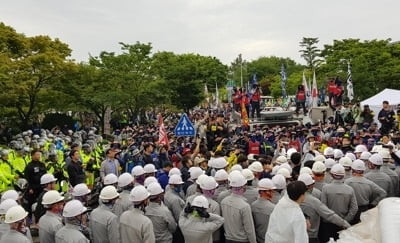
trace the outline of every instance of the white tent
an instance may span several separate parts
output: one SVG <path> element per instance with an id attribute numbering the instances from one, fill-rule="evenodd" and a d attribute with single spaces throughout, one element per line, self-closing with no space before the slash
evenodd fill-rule
<path id="1" fill-rule="evenodd" d="M 388 101 L 391 106 L 395 109 L 398 104 L 400 104 L 400 90 L 390 89 L 385 88 L 387 89 L 385 89 L 379 93 L 361 102 L 361 108 L 365 105 L 369 105 L 370 109 L 375 113 L 374 121 L 378 122 L 378 119 L 377 119 L 379 111 L 382 109 L 382 102 L 384 101 Z M 379 122 L 378 125 L 380 125 Z"/>

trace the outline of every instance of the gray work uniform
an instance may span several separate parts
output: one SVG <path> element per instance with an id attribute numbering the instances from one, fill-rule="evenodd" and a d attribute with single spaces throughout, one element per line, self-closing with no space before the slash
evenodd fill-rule
<path id="1" fill-rule="evenodd" d="M 93 243 L 120 243 L 119 226 L 118 216 L 113 213 L 110 208 L 103 204 L 98 207 L 91 212 L 91 219 L 89 223 L 90 228 L 93 236 Z"/>
<path id="2" fill-rule="evenodd" d="M 156 243 L 171 243 L 173 238 L 173 234 L 177 228 L 177 224 L 171 212 L 165 205 L 154 202 L 150 202 L 146 208 L 145 215 L 152 221 L 155 237 Z"/>
<path id="3" fill-rule="evenodd" d="M 304 202 L 300 206 L 304 214 L 308 216 L 310 221 L 311 227 L 307 231 L 310 239 L 318 239 L 318 233 L 320 225 L 320 216 L 326 221 L 337 225 L 343 228 L 347 228 L 350 227 L 350 224 L 330 209 L 318 199 L 308 192 L 306 192 Z"/>
<path id="4" fill-rule="evenodd" d="M 179 218 L 179 217 L 185 206 L 185 202 L 183 200 L 176 192 L 169 188 L 170 189 L 167 189 L 165 194 L 164 197 L 164 202 L 165 204 L 172 213 L 176 222 L 178 222 Z"/>
<path id="5" fill-rule="evenodd" d="M 333 179 L 332 178 L 332 177 L 329 172 L 330 171 L 326 171 L 324 178 L 324 182 L 327 184 L 331 183 Z"/>
<path id="6" fill-rule="evenodd" d="M 221 211 L 219 203 L 218 203 L 214 200 L 213 199 L 208 197 L 204 195 L 207 199 L 209 203 L 209 209 L 208 207 L 207 212 L 211 214 L 215 214 L 221 216 Z M 221 231 L 217 230 L 213 233 L 213 241 L 219 241 L 220 239 L 220 232 Z"/>
<path id="7" fill-rule="evenodd" d="M 384 190 L 386 191 L 387 195 L 388 196 L 392 196 L 393 192 L 393 188 L 392 179 L 385 173 L 377 169 L 373 169 L 375 170 L 370 170 L 365 176 L 366 179 L 370 180 L 379 186 Z"/>
<path id="8" fill-rule="evenodd" d="M 323 188 L 321 196 L 321 202 L 325 204 L 328 208 L 332 210 L 342 218 L 349 222 L 353 219 L 357 212 L 358 208 L 356 197 L 353 188 L 343 183 L 343 180 L 333 180 L 332 183 L 325 185 Z"/>
<path id="9" fill-rule="evenodd" d="M 186 198 L 187 198 L 192 195 L 194 195 L 197 191 L 197 186 L 198 186 L 196 182 L 195 182 L 189 186 L 186 191 Z"/>
<path id="10" fill-rule="evenodd" d="M 324 181 L 315 181 L 314 188 L 318 189 L 318 190 L 322 191 L 322 189 L 326 184 L 326 182 Z"/>
<path id="11" fill-rule="evenodd" d="M 277 204 L 279 201 L 283 196 L 285 192 L 285 190 L 283 190 L 280 192 L 274 190 L 273 193 L 273 195 L 271 201 L 273 204 Z"/>
<path id="12" fill-rule="evenodd" d="M 186 215 L 182 213 L 179 220 L 179 226 L 181 230 L 184 237 L 186 243 L 212 243 L 213 239 L 212 234 L 216 231 L 222 226 L 224 222 L 224 218 L 216 214 L 210 213 L 210 217 L 206 218 L 196 217 L 192 215 Z"/>
<path id="13" fill-rule="evenodd" d="M 315 197 L 320 200 L 321 198 L 321 193 L 322 193 L 319 189 L 315 188 L 313 188 L 311 194 Z"/>
<path id="14" fill-rule="evenodd" d="M 255 201 L 251 204 L 251 206 L 252 214 L 254 222 L 256 234 L 256 238 L 258 243 L 264 243 L 265 241 L 265 235 L 268 228 L 269 220 L 269 218 L 275 206 L 276 205 L 266 199 L 260 197 Z"/>
<path id="15" fill-rule="evenodd" d="M 258 200 L 257 199 L 259 194 L 257 189 L 255 187 L 251 186 L 247 186 L 246 189 L 246 190 L 243 195 L 243 196 L 247 201 L 250 206 L 254 201 Z"/>
<path id="16" fill-rule="evenodd" d="M 133 208 L 127 211 L 126 211 L 121 215 L 120 220 L 120 231 L 121 243 L 131 243 L 135 242 L 146 243 L 155 243 L 155 238 L 152 221 L 144 215 L 143 211 L 137 208 Z"/>
<path id="17" fill-rule="evenodd" d="M 224 198 L 225 198 L 231 194 L 231 190 L 230 189 L 226 189 L 228 190 L 223 191 L 218 194 L 217 199 L 216 201 L 220 204 Z"/>
<path id="18" fill-rule="evenodd" d="M 63 227 L 62 220 L 61 216 L 55 214 L 48 210 L 40 219 L 38 224 L 39 228 L 39 235 L 40 243 L 54 243 L 55 241 L 55 236 L 58 231 L 59 230 Z"/>
<path id="19" fill-rule="evenodd" d="M 225 236 L 227 240 L 235 241 L 244 242 L 256 243 L 256 237 L 253 219 L 250 205 L 246 201 L 245 197 L 231 193 L 232 194 L 222 200 L 221 205 L 222 216 L 224 217 L 225 222 L 224 224 Z"/>
<path id="20" fill-rule="evenodd" d="M 132 205 L 132 203 L 129 199 L 130 191 L 126 190 L 124 190 L 119 194 L 119 198 L 116 202 L 113 209 L 113 213 L 119 217 L 124 212 L 130 209 Z"/>
<path id="21" fill-rule="evenodd" d="M 2 236 L 7 233 L 10 229 L 10 228 L 9 224 L 4 223 L 0 223 L 0 240 Z"/>
<path id="22" fill-rule="evenodd" d="M 381 200 L 386 197 L 386 193 L 383 189 L 373 182 L 361 176 L 354 176 L 350 178 L 345 180 L 344 183 L 352 187 L 354 190 L 357 201 L 358 207 L 368 206 L 373 205 L 371 206 L 376 206 L 379 202 Z"/>
<path id="23" fill-rule="evenodd" d="M 385 173 L 386 174 L 391 178 L 393 187 L 392 188 L 392 194 L 393 195 L 390 195 L 395 197 L 399 195 L 399 177 L 396 172 L 391 169 L 389 163 L 383 163 L 383 164 L 380 169 L 380 171 Z"/>
<path id="24" fill-rule="evenodd" d="M 28 237 L 21 233 L 17 231 L 13 230 L 9 230 L 8 232 L 3 235 L 0 241 L 0 243 L 32 243 L 32 242 Z"/>
<path id="25" fill-rule="evenodd" d="M 227 184 L 219 184 L 212 198 L 214 198 L 212 199 L 220 203 L 220 201 L 218 201 L 218 196 L 223 192 L 228 190 L 227 186 L 225 185 Z"/>
<path id="26" fill-rule="evenodd" d="M 56 238 L 55 243 L 89 243 L 90 241 L 79 231 L 80 227 L 79 226 L 66 223 L 66 225 L 61 228 L 56 234 Z"/>

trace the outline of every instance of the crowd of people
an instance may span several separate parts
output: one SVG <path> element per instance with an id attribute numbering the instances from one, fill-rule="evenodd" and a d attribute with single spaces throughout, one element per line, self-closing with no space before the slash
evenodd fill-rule
<path id="1" fill-rule="evenodd" d="M 32 242 L 32 236 L 38 235 L 41 243 L 120 242 L 252 242 L 327 242 L 331 239 L 338 240 L 338 232 L 360 222 L 360 213 L 376 206 L 385 197 L 399 196 L 400 190 L 400 132 L 395 122 L 395 114 L 385 101 L 379 116 L 380 129 L 374 121 L 372 112 L 366 107 L 360 113 L 365 113 L 361 121 L 344 119 L 340 122 L 334 118 L 315 124 L 305 124 L 287 127 L 260 125 L 249 128 L 231 122 L 231 111 L 194 110 L 189 116 L 196 129 L 196 137 L 176 137 L 173 132 L 178 115 L 171 115 L 166 121 L 166 133 L 169 143 L 159 144 L 159 128 L 156 121 L 140 125 L 127 125 L 115 130 L 111 140 L 106 142 L 95 127 L 78 131 L 54 129 L 29 130 L 17 135 L 0 152 L 0 189 L 2 193 L 0 207 L 0 242 Z"/>

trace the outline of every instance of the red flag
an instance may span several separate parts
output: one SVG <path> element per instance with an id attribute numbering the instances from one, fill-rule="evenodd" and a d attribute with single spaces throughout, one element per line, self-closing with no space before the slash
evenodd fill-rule
<path id="1" fill-rule="evenodd" d="M 160 114 L 158 118 L 159 132 L 159 138 L 158 143 L 162 145 L 166 145 L 169 146 L 169 142 L 168 137 L 164 124 L 162 115 Z"/>
<path id="2" fill-rule="evenodd" d="M 242 98 L 241 103 L 241 109 L 242 125 L 243 125 L 247 127 L 249 126 L 249 121 L 247 112 L 245 104 L 246 100 L 245 102 L 245 98 L 246 97 Z"/>

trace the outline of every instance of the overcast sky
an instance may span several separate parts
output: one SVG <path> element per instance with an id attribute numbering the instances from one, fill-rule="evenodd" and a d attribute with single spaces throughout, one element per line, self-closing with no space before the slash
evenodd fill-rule
<path id="1" fill-rule="evenodd" d="M 320 37 L 320 45 L 329 44 L 335 39 L 351 38 L 370 39 L 387 39 L 400 40 L 399 21 L 400 0 L 338 0 L 334 1 L 320 0 L 113 0 L 1 0 L 0 21 L 29 36 L 36 35 L 48 35 L 53 38 L 57 37 L 68 44 L 73 51 L 72 57 L 78 61 L 86 61 L 89 53 L 96 56 L 102 51 L 119 51 L 118 42 L 133 43 L 137 41 L 144 42 L 151 42 L 155 51 L 172 51 L 176 53 L 196 53 L 215 56 L 227 65 L 241 52 L 244 59 L 252 60 L 262 56 L 276 56 L 289 57 L 304 64 L 299 53 L 299 41 L 304 37 Z"/>

